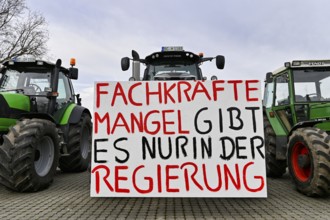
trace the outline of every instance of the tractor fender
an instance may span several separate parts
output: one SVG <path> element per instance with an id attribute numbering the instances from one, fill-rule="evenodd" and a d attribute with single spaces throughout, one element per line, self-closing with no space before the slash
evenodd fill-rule
<path id="1" fill-rule="evenodd" d="M 54 123 L 56 123 L 53 117 L 50 115 L 46 113 L 23 113 L 25 114 L 20 114 L 20 118 L 25 118 L 30 119 L 35 118 L 42 119 L 50 121 Z"/>
<path id="2" fill-rule="evenodd" d="M 264 117 L 266 117 L 270 125 L 274 131 L 274 134 L 276 150 L 275 154 L 277 160 L 286 160 L 287 150 L 287 143 L 288 139 L 286 133 L 286 132 L 283 127 L 277 125 L 279 125 L 280 122 L 275 120 L 270 120 L 269 115 L 267 112 L 265 107 L 263 107 L 263 111 Z M 277 126 L 277 131 L 281 128 L 280 132 L 276 133 L 274 126 Z"/>
<path id="3" fill-rule="evenodd" d="M 293 126 L 289 132 L 288 137 L 292 135 L 293 132 L 299 128 L 310 127 L 314 127 L 316 124 L 324 122 L 325 121 L 302 121 L 304 122 L 299 122 Z"/>
<path id="4" fill-rule="evenodd" d="M 60 124 L 60 128 L 63 134 L 64 140 L 65 143 L 68 143 L 68 137 L 70 126 L 70 124 L 77 124 L 80 120 L 82 116 L 83 113 L 87 113 L 91 118 L 91 114 L 90 112 L 87 108 L 74 104 L 70 104 L 72 105 L 69 105 L 64 114 L 61 120 Z M 65 144 L 63 148 L 62 153 L 67 154 L 68 152 L 66 144 Z"/>
<path id="5" fill-rule="evenodd" d="M 80 106 L 76 105 L 73 109 L 70 115 L 68 122 L 70 124 L 75 124 L 79 122 L 83 113 L 87 113 L 90 117 L 92 117 L 90 112 L 87 108 Z"/>

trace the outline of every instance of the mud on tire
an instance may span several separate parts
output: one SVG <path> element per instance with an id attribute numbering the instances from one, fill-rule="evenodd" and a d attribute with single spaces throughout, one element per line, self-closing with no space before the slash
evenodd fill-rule
<path id="1" fill-rule="evenodd" d="M 69 129 L 68 140 L 67 146 L 69 155 L 68 156 L 64 156 L 60 158 L 59 165 L 60 169 L 64 172 L 79 172 L 86 171 L 89 166 L 90 162 L 91 142 L 92 127 L 91 118 L 88 114 L 84 113 L 80 120 L 77 124 L 71 124 Z"/>
<path id="2" fill-rule="evenodd" d="M 309 127 L 307 128 L 300 128 L 293 132 L 289 139 L 288 158 L 288 165 L 290 173 L 298 191 L 308 196 L 328 196 L 330 193 L 330 137 L 326 132 L 316 128 Z"/>
<path id="3" fill-rule="evenodd" d="M 265 141 L 266 161 L 266 166 L 267 176 L 272 177 L 281 177 L 286 171 L 287 164 L 286 160 L 277 160 L 276 157 L 276 144 L 275 133 L 266 115 L 264 115 L 264 129 Z"/>
<path id="4" fill-rule="evenodd" d="M 47 188 L 52 182 L 58 165 L 59 151 L 59 138 L 57 129 L 54 123 L 47 120 L 37 119 L 23 119 L 25 120 L 18 121 L 17 124 L 10 128 L 8 134 L 3 136 L 4 141 L 0 148 L 0 183 L 10 189 L 21 192 L 29 192 L 38 191 Z"/>

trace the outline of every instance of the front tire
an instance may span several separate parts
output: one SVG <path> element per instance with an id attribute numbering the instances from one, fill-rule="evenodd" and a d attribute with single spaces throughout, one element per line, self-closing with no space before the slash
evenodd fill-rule
<path id="1" fill-rule="evenodd" d="M 280 160 L 276 159 L 276 136 L 274 131 L 266 115 L 264 115 L 264 129 L 265 141 L 266 161 L 266 168 L 267 176 L 272 177 L 278 178 L 283 176 L 283 175 L 286 171 L 287 164 L 286 160 Z"/>
<path id="2" fill-rule="evenodd" d="M 307 127 L 309 128 L 300 128 L 293 132 L 293 133 L 290 137 L 288 145 L 288 165 L 290 173 L 298 191 L 308 196 L 328 196 L 330 192 L 330 138 L 327 133 L 317 128 Z"/>
<path id="3" fill-rule="evenodd" d="M 90 152 L 91 152 L 92 130 L 92 125 L 91 118 L 89 114 L 83 113 L 79 123 L 70 125 L 68 137 L 68 145 L 67 145 L 69 156 L 64 156 L 60 158 L 60 169 L 64 172 L 79 172 L 86 171 L 90 164 L 91 157 Z"/>
<path id="4" fill-rule="evenodd" d="M 43 190 L 49 186 L 52 182 L 58 165 L 59 153 L 59 138 L 57 129 L 54 123 L 41 119 L 24 119 L 9 129 L 8 135 L 4 135 L 4 141 L 0 148 L 0 183 L 12 190 L 22 192 L 31 192 Z"/>

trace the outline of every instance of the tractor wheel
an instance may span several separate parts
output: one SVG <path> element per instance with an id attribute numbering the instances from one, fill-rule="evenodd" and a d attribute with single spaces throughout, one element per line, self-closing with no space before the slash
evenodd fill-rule
<path id="1" fill-rule="evenodd" d="M 317 128 L 307 127 L 309 128 L 300 128 L 293 132 L 289 139 L 288 158 L 288 165 L 291 176 L 298 190 L 299 191 L 308 196 L 326 196 L 330 194 L 330 136 L 325 132 Z"/>
<path id="2" fill-rule="evenodd" d="M 84 113 L 78 123 L 70 125 L 68 137 L 68 142 L 67 146 L 69 155 L 61 157 L 59 164 L 60 169 L 64 172 L 79 172 L 86 171 L 89 166 L 90 162 L 91 143 L 92 135 L 91 137 L 92 131 L 92 125 L 91 118 L 88 114 Z"/>
<path id="3" fill-rule="evenodd" d="M 275 133 L 266 115 L 264 115 L 264 129 L 265 141 L 266 161 L 266 168 L 267 176 L 272 177 L 281 177 L 286 171 L 286 169 L 287 165 L 286 160 L 277 160 L 276 157 L 276 142 Z"/>
<path id="4" fill-rule="evenodd" d="M 0 183 L 12 190 L 22 192 L 30 192 L 39 191 L 48 187 L 52 182 L 58 165 L 59 151 L 59 140 L 58 131 L 54 123 L 47 120 L 39 119 L 23 119 L 25 120 L 18 121 L 17 124 L 10 128 L 8 134 L 3 136 L 4 140 L 3 143 L 0 147 Z"/>

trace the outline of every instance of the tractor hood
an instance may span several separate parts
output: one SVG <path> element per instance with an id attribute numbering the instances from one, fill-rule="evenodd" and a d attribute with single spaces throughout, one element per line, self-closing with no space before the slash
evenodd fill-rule
<path id="1" fill-rule="evenodd" d="M 20 94 L 14 93 L 5 92 L 1 92 L 0 95 L 0 132 L 7 132 L 10 126 L 13 126 L 16 122 L 16 120 L 20 118 L 22 113 L 26 113 L 30 111 L 30 99 L 28 96 Z"/>
<path id="2" fill-rule="evenodd" d="M 310 119 L 323 119 L 330 118 L 330 103 L 321 103 L 319 104 L 311 105 L 310 108 Z"/>
<path id="3" fill-rule="evenodd" d="M 2 93 L 0 93 L 0 118 L 7 118 L 18 119 L 22 113 L 26 113 L 30 111 L 30 99 L 28 96 L 21 94 L 6 92 Z"/>
<path id="4" fill-rule="evenodd" d="M 17 119 L 21 118 L 21 114 L 26 113 L 30 111 L 30 101 L 29 97 L 24 95 L 15 93 L 3 92 L 4 93 L 0 93 L 0 132 L 7 132 L 10 126 L 14 125 L 15 124 Z"/>
<path id="5" fill-rule="evenodd" d="M 160 81 L 169 80 L 196 80 L 196 76 L 187 73 L 173 72 L 170 72 L 166 73 L 158 74 L 154 76 L 154 80 L 162 80 Z"/>

